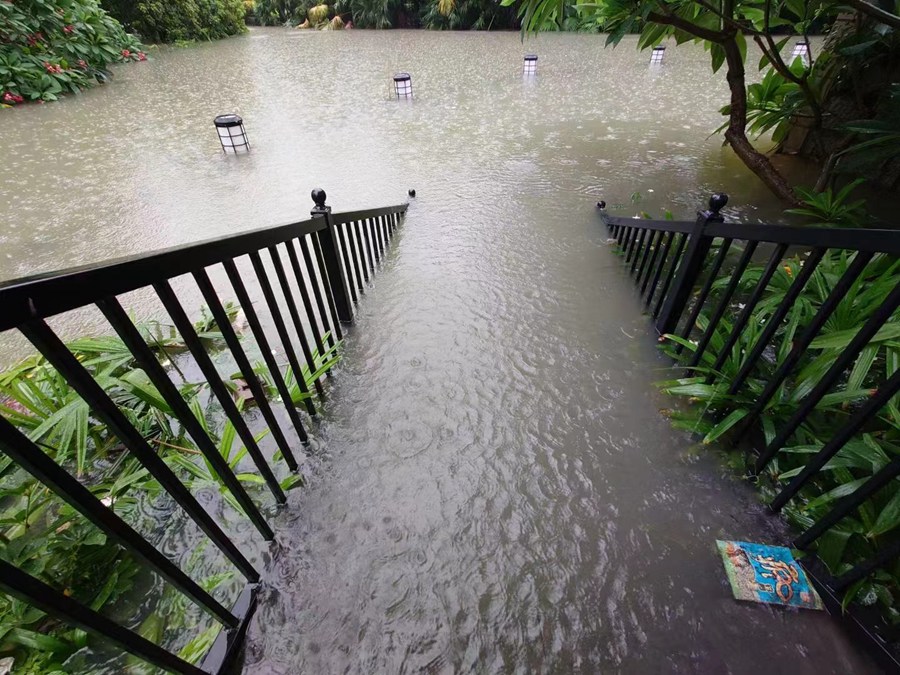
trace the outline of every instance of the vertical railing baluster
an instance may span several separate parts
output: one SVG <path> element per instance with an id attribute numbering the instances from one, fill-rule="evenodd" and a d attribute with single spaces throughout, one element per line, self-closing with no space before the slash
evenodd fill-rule
<path id="1" fill-rule="evenodd" d="M 244 445 L 266 483 L 278 502 L 283 503 L 286 498 L 266 459 L 262 454 L 254 437 L 212 360 L 167 280 L 152 285 L 188 349 Z M 255 381 L 255 376 L 220 303 L 214 293 L 207 295 L 206 283 L 211 285 L 203 270 L 194 275 L 224 339 L 255 398 L 260 410 L 289 466 L 293 469 L 297 464 L 270 408 L 260 385 Z"/>
<path id="2" fill-rule="evenodd" d="M 678 322 L 682 315 L 699 276 L 705 264 L 713 239 L 705 234 L 707 224 L 723 222 L 724 218 L 720 214 L 721 209 L 727 204 L 728 199 L 727 195 L 718 193 L 711 196 L 709 200 L 709 210 L 699 212 L 692 231 L 689 235 L 690 242 L 683 261 L 678 270 L 678 275 L 675 279 L 672 293 L 667 296 L 665 287 L 659 301 L 666 297 L 662 312 L 656 325 L 658 333 L 662 335 L 674 332 Z M 659 302 L 653 316 L 659 312 Z"/>
<path id="3" fill-rule="evenodd" d="M 624 259 L 625 258 L 627 251 L 634 236 L 636 232 L 635 228 L 630 226 L 626 226 L 625 231 L 626 229 L 622 242 L 620 242 L 620 253 Z"/>
<path id="4" fill-rule="evenodd" d="M 312 355 L 299 312 L 293 297 L 288 279 L 283 266 L 279 252 L 276 246 L 269 246 L 268 251 L 271 259 L 284 296 L 293 325 L 311 376 L 317 372 L 317 364 Z M 320 396 L 325 394 L 320 380 L 316 378 L 313 383 Z M 302 371 L 294 374 L 298 380 L 304 378 Z"/>
<path id="5" fill-rule="evenodd" d="M 365 242 L 362 235 L 363 229 L 362 223 L 358 220 L 353 223 L 355 235 L 358 242 L 361 265 L 364 281 L 367 285 L 370 281 L 369 270 L 369 261 L 366 257 L 366 253 Z"/>
<path id="6" fill-rule="evenodd" d="M 775 248 L 756 285 L 745 303 L 743 308 L 734 323 L 731 331 L 723 347 L 719 352 L 712 367 L 712 371 L 718 371 L 728 359 L 732 350 L 737 343 L 752 314 L 765 291 L 772 277 L 780 264 L 786 250 L 787 246 L 779 243 Z M 706 379 L 709 384 L 716 378 L 712 374 Z"/>
<path id="7" fill-rule="evenodd" d="M 335 241 L 338 243 L 343 264 L 343 268 L 346 274 L 346 284 L 353 302 L 358 302 L 358 296 L 353 275 L 353 269 L 351 264 L 349 247 L 345 225 L 341 223 L 335 225 L 332 220 L 331 228 L 335 235 Z"/>
<path id="8" fill-rule="evenodd" d="M 315 415 L 316 413 L 311 394 L 302 373 L 302 369 L 295 352 L 280 309 L 259 252 L 251 252 L 249 256 L 266 303 L 293 373 L 295 381 L 301 392 L 307 412 L 311 415 Z"/>
<path id="9" fill-rule="evenodd" d="M 125 445 L 128 449 L 220 550 L 251 583 L 259 582 L 259 574 L 231 540 L 145 440 L 84 367 L 45 323 L 39 319 L 33 319 L 20 326 L 20 330 L 79 395 L 94 411 L 97 416 Z"/>
<path id="10" fill-rule="evenodd" d="M 342 334 L 340 328 L 340 323 L 337 319 L 327 280 L 318 250 L 316 250 L 315 265 L 311 251 L 317 236 L 314 232 L 313 234 L 299 238 L 300 248 L 306 267 L 310 274 L 310 278 L 317 309 L 325 332 L 329 333 L 328 343 L 329 347 L 333 347 L 338 339 L 342 339 Z M 323 298 L 323 291 L 329 300 L 327 308 Z"/>
<path id="11" fill-rule="evenodd" d="M 681 334 L 681 338 L 688 339 L 696 324 L 697 319 L 708 297 L 717 278 L 731 245 L 733 240 L 730 238 L 724 238 L 714 260 L 704 285 L 691 310 Z M 677 344 L 675 350 L 675 354 L 680 354 L 683 348 L 683 344 Z"/>
<path id="12" fill-rule="evenodd" d="M 870 559 L 856 566 L 836 579 L 834 581 L 833 587 L 836 592 L 840 592 L 861 579 L 866 577 L 900 557 L 900 539 L 895 539 L 885 545 Z"/>
<path id="13" fill-rule="evenodd" d="M 355 236 L 354 229 L 355 222 L 349 222 L 345 225 L 346 229 L 346 234 L 350 244 L 350 252 L 358 290 L 361 295 L 364 291 L 365 286 L 362 275 L 359 257 L 359 252 Z"/>
<path id="14" fill-rule="evenodd" d="M 756 465 L 756 471 L 760 472 L 782 448 L 784 444 L 837 381 L 845 370 L 850 366 L 860 352 L 872 339 L 900 305 L 900 285 L 896 285 L 882 305 L 875 311 L 845 348 L 836 356 L 833 364 L 817 383 L 811 392 L 805 397 L 789 420 L 778 432 L 760 456 Z"/>
<path id="15" fill-rule="evenodd" d="M 646 265 L 655 242 L 660 232 L 655 230 L 649 232 L 649 236 L 638 266 L 636 271 L 635 280 L 635 285 L 639 285 L 644 275 Z"/>
<path id="16" fill-rule="evenodd" d="M 245 315 L 252 334 L 260 350 L 261 354 L 284 404 L 288 414 L 302 443 L 308 443 L 308 435 L 294 405 L 293 400 L 282 375 L 281 370 L 274 356 L 268 339 L 238 270 L 233 260 L 225 260 L 223 265 Z"/>
<path id="17" fill-rule="evenodd" d="M 767 382 L 763 392 L 759 395 L 742 424 L 743 428 L 754 422 L 763 411 L 814 339 L 873 257 L 871 253 L 857 252 L 851 264 L 832 289 L 809 324 L 794 341 L 790 351 L 787 356 Z"/>
<path id="18" fill-rule="evenodd" d="M 384 235 L 384 228 L 383 217 L 380 216 L 376 218 L 376 227 L 379 246 L 381 253 L 382 261 L 385 257 L 387 248 L 386 241 Z"/>
<path id="19" fill-rule="evenodd" d="M 362 232 L 368 259 L 368 269 L 373 278 L 374 276 L 377 261 L 374 254 L 371 239 L 371 219 L 365 219 L 361 225 Z"/>
<path id="20" fill-rule="evenodd" d="M 6 419 L 0 416 L 0 447 L 6 455 L 38 481 L 46 486 L 110 538 L 157 573 L 181 592 L 227 627 L 232 628 L 237 627 L 238 619 L 122 519 L 110 508 L 106 506 L 89 490 L 62 468 Z"/>
<path id="21" fill-rule="evenodd" d="M 374 253 L 375 266 L 373 268 L 373 274 L 381 260 L 381 253 L 377 233 L 377 218 L 372 218 L 367 221 L 371 234 L 372 246 Z"/>
<path id="22" fill-rule="evenodd" d="M 50 616 L 107 639 L 127 652 L 167 671 L 188 675 L 207 675 L 204 671 L 157 645 L 136 632 L 126 628 L 5 561 L 0 558 L 0 587 L 5 593 L 39 609 Z"/>
<path id="23" fill-rule="evenodd" d="M 774 498 L 769 507 L 776 512 L 782 509 L 814 474 L 818 473 L 862 428 L 865 424 L 881 410 L 900 389 L 900 369 L 885 382 L 878 387 L 875 395 L 868 399 L 828 441 L 779 494 Z"/>
<path id="24" fill-rule="evenodd" d="M 213 468 L 225 487 L 230 491 L 261 535 L 268 541 L 274 539 L 273 531 L 211 439 L 193 413 L 157 358 L 154 354 L 117 300 L 113 296 L 97 302 L 98 307 L 135 358 L 137 363 L 168 404 L 175 416 L 194 441 L 198 449 Z"/>
<path id="25" fill-rule="evenodd" d="M 676 234 L 673 232 L 669 232 L 662 250 L 662 255 L 660 256 L 658 264 L 654 272 L 653 279 L 645 299 L 645 308 L 649 309 L 655 295 L 656 289 L 662 274 L 663 269 L 665 268 L 671 246 Z"/>
<path id="26" fill-rule="evenodd" d="M 641 255 L 648 232 L 646 229 L 642 229 L 636 246 L 634 250 L 630 269 L 630 273 L 634 274 L 638 261 Z"/>
<path id="27" fill-rule="evenodd" d="M 664 303 L 670 296 L 668 291 L 677 271 L 684 266 L 682 264 L 683 259 L 682 254 L 689 237 L 687 234 L 680 234 L 678 243 L 676 245 L 675 250 L 671 258 L 671 262 L 665 275 L 662 287 L 655 306 L 652 313 L 653 319 L 657 318 Z M 660 326 L 659 321 L 656 326 Z"/>
<path id="28" fill-rule="evenodd" d="M 321 358 L 325 354 L 325 349 L 320 337 L 325 333 L 319 329 L 301 265 L 297 256 L 293 241 L 290 240 L 284 243 L 287 250 L 290 265 L 296 281 L 306 315 L 309 321 L 316 350 Z M 307 274 L 312 275 L 312 269 L 307 269 Z"/>
<path id="29" fill-rule="evenodd" d="M 729 395 L 735 395 L 739 390 L 762 355 L 766 347 L 787 315 L 799 295 L 815 271 L 826 251 L 824 248 L 817 248 L 812 251 L 803 266 L 800 273 L 791 285 L 784 298 L 776 310 L 766 323 L 763 331 L 746 357 L 737 375 L 729 388 Z"/>
<path id="30" fill-rule="evenodd" d="M 649 260 L 646 266 L 643 282 L 638 279 L 640 283 L 640 296 L 643 297 L 651 277 L 653 274 L 655 264 L 661 250 L 663 244 L 663 240 L 671 233 L 660 231 L 653 246 L 653 249 Z"/>
<path id="31" fill-rule="evenodd" d="M 389 216 L 385 215 L 382 218 L 383 227 L 383 231 L 385 242 L 386 247 L 390 247 L 391 237 L 391 232 L 389 224 Z"/>
<path id="32" fill-rule="evenodd" d="M 698 365 L 718 326 L 728 307 L 732 297 L 758 245 L 757 241 L 748 241 L 740 260 L 732 272 L 728 285 L 722 295 L 703 336 L 698 343 L 697 347 L 687 365 L 691 369 Z"/>

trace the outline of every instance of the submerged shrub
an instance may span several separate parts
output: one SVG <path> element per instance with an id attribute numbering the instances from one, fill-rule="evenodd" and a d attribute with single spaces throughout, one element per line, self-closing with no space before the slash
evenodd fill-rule
<path id="1" fill-rule="evenodd" d="M 54 101 L 63 93 L 75 93 L 99 80 L 107 79 L 106 69 L 111 63 L 146 60 L 138 40 L 125 32 L 121 24 L 100 8 L 96 0 L 5 0 L 0 0 L 0 108 L 30 101 Z"/>

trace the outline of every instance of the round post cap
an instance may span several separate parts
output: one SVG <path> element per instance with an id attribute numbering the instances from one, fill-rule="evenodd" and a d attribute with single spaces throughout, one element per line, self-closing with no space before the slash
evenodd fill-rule
<path id="1" fill-rule="evenodd" d="M 327 196 L 325 191 L 320 188 L 316 188 L 311 191 L 311 197 L 317 207 L 324 207 Z"/>
<path id="2" fill-rule="evenodd" d="M 718 214 L 721 209 L 728 203 L 728 195 L 724 193 L 714 193 L 709 200 L 709 205 L 710 209 L 714 214 Z"/>
<path id="3" fill-rule="evenodd" d="M 243 121 L 241 117 L 233 112 L 228 114 L 225 114 L 215 117 L 214 122 L 215 126 L 220 127 L 233 127 L 242 125 Z"/>

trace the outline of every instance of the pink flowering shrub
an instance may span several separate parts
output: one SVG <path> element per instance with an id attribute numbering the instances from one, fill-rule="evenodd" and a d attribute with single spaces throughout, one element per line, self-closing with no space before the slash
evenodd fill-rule
<path id="1" fill-rule="evenodd" d="M 121 25 L 101 8 L 97 0 L 0 0 L 0 107 L 8 107 L 28 101 L 42 102 L 55 100 L 64 93 L 74 93 L 96 82 L 100 73 L 102 77 L 110 64 L 127 61 L 145 61 L 146 56 L 137 40 L 126 32 Z"/>

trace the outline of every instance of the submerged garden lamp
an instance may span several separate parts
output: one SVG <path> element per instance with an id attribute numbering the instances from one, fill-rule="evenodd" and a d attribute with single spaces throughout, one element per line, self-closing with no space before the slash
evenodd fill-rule
<path id="1" fill-rule="evenodd" d="M 523 75 L 536 75 L 538 55 L 534 54 L 527 54 L 524 56 L 523 71 Z"/>
<path id="2" fill-rule="evenodd" d="M 409 99 L 413 98 L 411 79 L 410 73 L 402 72 L 396 74 L 393 76 L 395 92 L 398 99 Z"/>
<path id="3" fill-rule="evenodd" d="M 248 152 L 250 148 L 249 140 L 244 127 L 242 118 L 238 115 L 234 113 L 216 116 L 214 122 L 224 154 L 234 154 Z"/>
<path id="4" fill-rule="evenodd" d="M 796 43 L 793 49 L 792 55 L 792 59 L 800 58 L 805 65 L 809 65 L 810 57 L 809 43 L 805 40 L 801 40 Z"/>
<path id="5" fill-rule="evenodd" d="M 660 45 L 654 47 L 651 54 L 650 60 L 650 64 L 659 64 L 663 63 L 664 56 L 665 52 L 665 46 Z"/>

